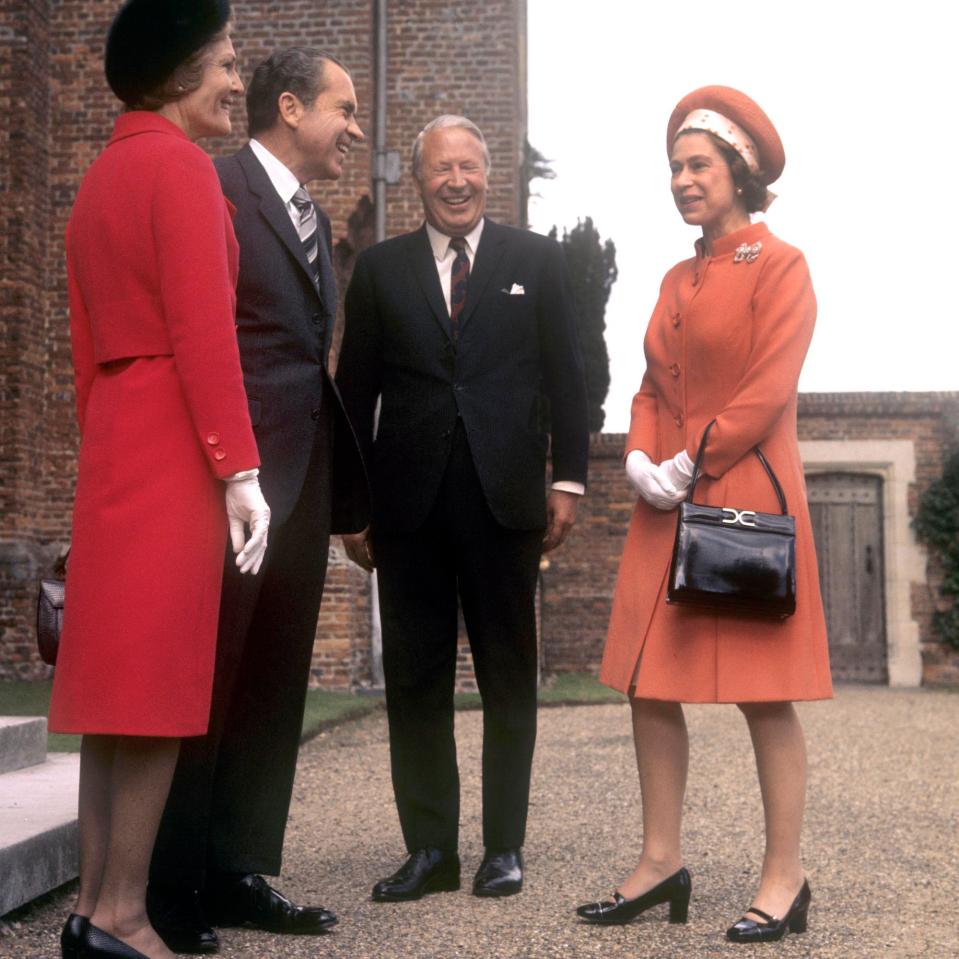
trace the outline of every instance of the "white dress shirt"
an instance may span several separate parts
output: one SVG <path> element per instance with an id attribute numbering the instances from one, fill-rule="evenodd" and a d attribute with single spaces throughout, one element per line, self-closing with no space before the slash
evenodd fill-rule
<path id="1" fill-rule="evenodd" d="M 293 173 L 263 145 L 255 139 L 250 139 L 250 146 L 255 156 L 261 164 L 285 206 L 293 224 L 299 230 L 300 214 L 292 201 L 292 197 L 301 185 Z"/>
<path id="2" fill-rule="evenodd" d="M 433 253 L 448 313 L 451 308 L 451 278 L 453 263 L 456 257 L 456 251 L 450 246 L 451 238 L 442 233 L 427 221 L 426 230 Z M 466 253 L 472 270 L 485 221 L 482 217 L 478 224 L 464 238 L 466 242 Z M 574 481 L 557 481 L 552 484 L 552 489 L 581 495 L 585 494 L 585 485 Z"/>

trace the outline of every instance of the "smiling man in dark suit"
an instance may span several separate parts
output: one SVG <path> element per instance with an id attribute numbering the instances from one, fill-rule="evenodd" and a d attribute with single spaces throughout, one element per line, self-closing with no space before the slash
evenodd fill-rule
<path id="1" fill-rule="evenodd" d="M 328 909 L 293 905 L 260 876 L 279 872 L 319 605 L 325 576 L 330 531 L 361 530 L 368 522 L 368 489 L 357 445 L 326 366 L 337 306 L 329 221 L 303 187 L 312 180 L 337 180 L 351 145 L 364 137 L 356 122 L 356 99 L 349 73 L 334 57 L 299 47 L 278 51 L 256 69 L 246 94 L 251 141 L 234 155 L 215 161 L 225 195 L 235 207 L 234 226 L 241 250 L 237 294 L 237 333 L 245 382 L 261 463 L 258 479 L 274 516 L 266 558 L 259 577 L 239 577 L 230 561 L 225 567 L 212 709 L 208 735 L 184 743 L 154 856 L 148 902 L 154 926 L 175 952 L 216 952 L 218 939 L 211 925 L 251 925 L 275 932 L 318 933 L 337 921 Z"/>
<path id="2" fill-rule="evenodd" d="M 417 136 L 412 169 L 423 201 L 426 223 L 418 230 L 374 246 L 359 256 L 346 299 L 346 328 L 336 378 L 371 470 L 373 517 L 369 531 L 343 538 L 350 556 L 365 569 L 378 569 L 393 784 L 408 857 L 397 872 L 374 885 L 376 901 L 418 900 L 424 893 L 459 888 L 458 828 L 459 786 L 453 730 L 453 695 L 457 634 L 457 596 L 461 603 L 484 707 L 483 784 L 483 860 L 472 883 L 474 895 L 505 896 L 521 890 L 530 774 L 535 737 L 537 659 L 534 599 L 540 554 L 561 544 L 573 524 L 578 500 L 585 490 L 588 444 L 586 391 L 563 253 L 554 240 L 494 223 L 485 216 L 489 154 L 481 131 L 466 118 L 448 115 L 436 119 Z M 549 399 L 553 487 L 546 497 L 545 468 L 550 438 L 543 429 L 542 393 Z M 378 397 L 382 405 L 374 440 L 374 412 Z"/>

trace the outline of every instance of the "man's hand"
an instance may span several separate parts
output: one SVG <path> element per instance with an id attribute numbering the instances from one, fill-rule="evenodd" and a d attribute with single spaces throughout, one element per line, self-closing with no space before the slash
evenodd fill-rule
<path id="1" fill-rule="evenodd" d="M 555 489 L 550 491 L 547 500 L 547 527 L 543 542 L 543 552 L 549 552 L 561 545 L 565 540 L 575 521 L 578 503 L 581 497 L 577 494 Z"/>
<path id="2" fill-rule="evenodd" d="M 344 534 L 342 538 L 343 544 L 349 559 L 368 573 L 372 573 L 375 567 L 375 561 L 371 543 L 369 526 L 363 532 L 352 534 Z"/>

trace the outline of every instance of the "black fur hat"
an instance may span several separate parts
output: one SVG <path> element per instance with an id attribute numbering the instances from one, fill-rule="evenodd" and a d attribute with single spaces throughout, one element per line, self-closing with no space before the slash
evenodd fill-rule
<path id="1" fill-rule="evenodd" d="M 230 15 L 230 0 L 127 0 L 114 18 L 107 38 L 104 63 L 107 81 L 118 98 L 129 106 L 136 106 L 146 94 L 160 87 L 182 63 L 208 43 L 228 22 Z"/>

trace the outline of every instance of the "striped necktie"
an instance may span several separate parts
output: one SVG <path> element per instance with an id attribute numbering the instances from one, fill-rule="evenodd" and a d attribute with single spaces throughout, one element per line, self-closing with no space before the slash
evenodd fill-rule
<path id="1" fill-rule="evenodd" d="M 466 239 L 461 237 L 455 237 L 450 240 L 449 245 L 456 253 L 451 272 L 450 301 L 450 312 L 451 332 L 453 340 L 457 339 L 459 332 L 459 317 L 465 304 L 470 270 L 469 259 L 466 250 Z"/>
<path id="2" fill-rule="evenodd" d="M 318 286 L 319 278 L 318 247 L 317 219 L 314 205 L 306 189 L 301 185 L 293 195 L 291 199 L 299 215 L 298 232 L 308 262 L 311 268 L 314 284 Z"/>

